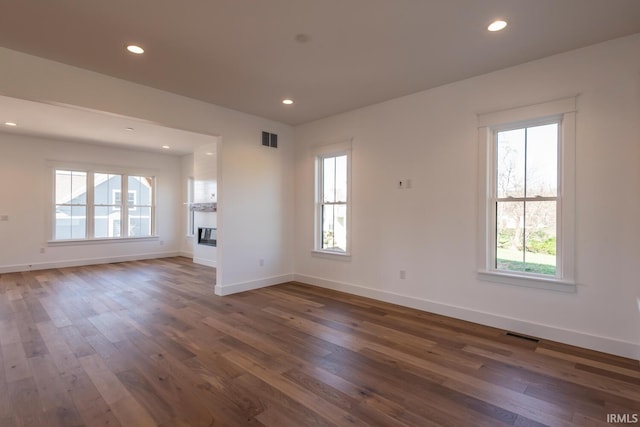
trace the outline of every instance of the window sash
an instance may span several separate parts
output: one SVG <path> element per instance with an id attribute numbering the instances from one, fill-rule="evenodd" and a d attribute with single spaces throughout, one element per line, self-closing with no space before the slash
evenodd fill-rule
<path id="1" fill-rule="evenodd" d="M 562 277 L 561 260 L 562 255 L 560 238 L 562 234 L 561 208 L 561 177 L 562 117 L 555 116 L 539 119 L 526 120 L 521 122 L 498 126 L 492 129 L 491 147 L 490 151 L 492 160 L 489 167 L 492 178 L 490 189 L 490 211 L 491 237 L 488 242 L 490 259 L 489 270 L 502 273 L 513 273 L 525 276 L 537 276 L 550 277 L 558 279 Z M 556 244 L 554 274 L 538 273 L 526 271 L 527 264 L 532 265 L 526 261 L 527 245 L 526 235 L 530 228 L 526 222 L 527 214 L 527 204 L 536 202 L 555 202 L 555 232 Z M 552 124 L 557 124 L 556 149 L 556 173 L 555 180 L 556 196 L 528 196 L 529 191 L 528 174 L 528 129 Z M 498 219 L 498 208 L 500 203 L 508 203 L 511 202 L 523 202 L 522 219 L 522 270 L 503 268 L 498 268 Z M 523 196 L 519 197 L 515 196 L 498 197 L 499 151 L 499 143 L 498 136 L 501 132 L 514 131 L 524 129 L 524 145 L 522 155 L 523 164 L 522 179 L 522 190 Z"/>
<path id="2" fill-rule="evenodd" d="M 346 253 L 347 251 L 346 244 L 347 242 L 345 229 L 345 243 L 343 249 L 336 245 L 336 222 L 340 222 L 336 220 L 336 209 L 336 207 L 344 207 L 345 221 L 348 217 L 347 208 L 347 202 L 333 202 L 331 203 L 323 203 L 321 209 L 321 249 L 326 251 L 342 253 Z M 333 215 L 331 222 L 333 229 L 325 228 L 327 218 L 325 217 L 326 207 L 333 207 L 332 211 Z M 339 213 L 342 209 L 337 210 Z M 331 237 L 329 237 L 329 233 L 331 233 Z M 332 246 L 329 242 L 333 242 Z"/>
<path id="3" fill-rule="evenodd" d="M 54 170 L 54 183 L 53 202 L 54 202 L 52 235 L 54 239 L 63 240 L 77 240 L 86 239 L 88 231 L 87 225 L 88 221 L 88 171 L 80 170 L 69 168 L 60 168 Z M 77 180 L 84 181 L 83 187 L 85 191 L 84 196 L 84 202 L 77 202 L 72 202 L 80 197 L 84 193 L 79 193 L 74 196 L 74 183 L 77 184 Z M 68 237 L 58 237 L 58 229 L 63 219 L 68 220 Z M 65 218 L 58 218 L 59 208 L 67 208 L 70 214 Z M 60 196 L 59 191 L 63 193 L 67 193 L 68 202 L 58 203 Z M 68 186 L 64 183 L 60 182 L 63 176 L 68 176 Z M 80 229 L 74 229 L 74 224 L 84 226 Z"/>

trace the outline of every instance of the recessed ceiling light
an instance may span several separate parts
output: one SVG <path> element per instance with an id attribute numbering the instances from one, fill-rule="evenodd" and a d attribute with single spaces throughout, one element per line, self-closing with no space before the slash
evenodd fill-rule
<path id="1" fill-rule="evenodd" d="M 14 127 L 18 125 L 17 124 L 13 122 L 5 122 L 5 125 L 8 126 Z"/>
<path id="2" fill-rule="evenodd" d="M 496 20 L 491 23 L 487 28 L 488 31 L 494 32 L 503 30 L 507 26 L 507 22 L 503 20 Z"/>
<path id="3" fill-rule="evenodd" d="M 286 105 L 291 105 L 295 102 L 291 99 L 285 99 L 281 101 L 283 102 L 282 103 Z"/>
<path id="4" fill-rule="evenodd" d="M 211 152 L 206 152 L 205 155 L 210 156 L 211 156 L 215 153 Z"/>
<path id="5" fill-rule="evenodd" d="M 125 48 L 130 52 L 136 54 L 142 54 L 144 53 L 144 49 L 142 47 L 135 45 L 129 45 Z"/>
<path id="6" fill-rule="evenodd" d="M 128 127 L 124 130 L 129 131 L 134 131 L 134 128 L 130 127 Z"/>
<path id="7" fill-rule="evenodd" d="M 162 148 L 165 149 L 170 149 L 170 146 L 168 145 L 163 145 Z"/>

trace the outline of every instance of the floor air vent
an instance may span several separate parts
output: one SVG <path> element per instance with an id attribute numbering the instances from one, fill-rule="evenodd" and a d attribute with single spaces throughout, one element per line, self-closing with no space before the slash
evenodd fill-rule
<path id="1" fill-rule="evenodd" d="M 540 340 L 532 337 L 530 337 L 521 335 L 516 333 L 510 332 L 506 332 L 506 335 L 509 336 L 525 340 L 538 343 L 539 341 Z"/>

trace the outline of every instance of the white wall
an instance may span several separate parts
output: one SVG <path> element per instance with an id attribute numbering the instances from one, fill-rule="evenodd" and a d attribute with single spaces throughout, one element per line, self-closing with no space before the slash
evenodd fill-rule
<path id="1" fill-rule="evenodd" d="M 194 161 L 194 203 L 217 203 L 217 143 L 197 147 L 193 155 Z M 198 244 L 197 237 L 194 238 L 193 257 L 193 261 L 200 264 L 216 267 L 217 263 L 217 247 Z M 199 227 L 217 228 L 217 212 L 210 212 L 196 211 L 194 217 L 195 229 L 197 233 Z"/>
<path id="2" fill-rule="evenodd" d="M 180 184 L 182 192 L 181 202 L 184 207 L 181 212 L 181 216 L 180 223 L 182 227 L 181 232 L 184 236 L 181 241 L 180 252 L 181 255 L 186 257 L 193 258 L 193 248 L 195 237 L 187 235 L 187 209 L 186 205 L 189 199 L 188 192 L 188 179 L 194 177 L 194 154 L 190 154 L 181 157 L 181 171 Z"/>
<path id="3" fill-rule="evenodd" d="M 640 244 L 640 34 L 440 87 L 297 127 L 295 131 L 296 149 L 296 279 L 374 297 L 482 323 L 640 359 Z M 571 294 L 478 281 L 476 264 L 478 151 L 477 142 L 477 114 L 547 101 L 579 94 L 577 120 L 577 241 L 577 292 Z M 313 257 L 314 179 L 312 145 L 353 138 L 352 177 L 352 258 L 349 262 Z M 409 177 L 413 189 L 396 190 L 396 182 Z M 406 280 L 399 279 L 399 270 L 406 270 Z"/>
<path id="4" fill-rule="evenodd" d="M 180 245 L 179 229 L 176 225 L 180 220 L 180 207 L 177 202 L 180 198 L 179 178 L 180 162 L 178 157 L 152 153 L 110 148 L 93 145 L 0 133 L 0 215 L 8 215 L 9 221 L 0 221 L 0 272 L 17 271 L 74 265 L 168 256 L 176 256 Z M 148 173 L 156 176 L 156 229 L 159 239 L 148 241 L 99 243 L 68 246 L 49 246 L 46 241 L 51 240 L 51 225 L 46 219 L 53 211 L 51 206 L 53 183 L 52 165 L 58 162 L 81 165 L 95 165 L 127 170 L 131 173 Z"/>
<path id="5" fill-rule="evenodd" d="M 219 151 L 218 176 L 218 256 L 216 292 L 221 294 L 286 281 L 293 276 L 293 234 L 291 226 L 293 219 L 293 130 L 290 126 L 191 99 L 52 61 L 0 48 L 0 62 L 2 69 L 0 76 L 0 94 L 25 99 L 67 104 L 149 120 L 170 127 L 219 136 L 222 143 Z M 261 130 L 279 134 L 279 149 L 261 147 Z M 264 266 L 259 265 L 260 258 L 265 260 Z"/>

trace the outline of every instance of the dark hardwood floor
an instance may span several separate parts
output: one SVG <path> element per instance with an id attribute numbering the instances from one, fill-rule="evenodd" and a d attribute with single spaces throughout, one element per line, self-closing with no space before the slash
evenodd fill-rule
<path id="1" fill-rule="evenodd" d="M 369 425 L 374 426 L 600 426 L 607 425 L 607 414 L 640 415 L 640 370 L 638 362 L 546 341 L 534 342 L 506 335 L 504 331 L 306 285 L 291 283 L 220 298 L 213 294 L 213 270 L 182 258 L 165 259 L 0 275 L 0 426 L 279 426 Z"/>

